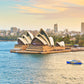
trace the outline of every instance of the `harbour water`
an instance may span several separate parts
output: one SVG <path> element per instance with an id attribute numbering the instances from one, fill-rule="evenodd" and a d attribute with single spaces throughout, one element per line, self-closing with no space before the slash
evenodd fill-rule
<path id="1" fill-rule="evenodd" d="M 49 54 L 45 55 L 37 54 L 22 54 L 14 53 L 10 53 L 10 49 L 13 49 L 15 44 L 16 44 L 16 42 L 6 41 L 4 42 L 0 42 L 0 84 L 84 84 L 84 64 L 80 65 L 70 65 L 65 63 L 67 62 L 65 61 L 74 59 L 77 60 L 82 60 L 80 61 L 84 63 L 84 51 L 78 52 L 73 52 L 61 53 Z"/>

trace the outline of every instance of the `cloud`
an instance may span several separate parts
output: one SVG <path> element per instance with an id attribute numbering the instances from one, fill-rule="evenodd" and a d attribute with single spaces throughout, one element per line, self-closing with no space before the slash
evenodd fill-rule
<path id="1" fill-rule="evenodd" d="M 25 4 L 27 4 L 28 2 L 29 6 L 20 5 L 16 5 L 16 7 L 13 7 L 19 9 L 19 12 L 22 13 L 30 15 L 43 15 L 44 18 L 52 18 L 50 19 L 57 18 L 63 18 L 67 17 L 65 18 L 70 17 L 74 17 L 72 18 L 77 17 L 83 18 L 84 16 L 84 0 L 30 0 Z"/>
<path id="2" fill-rule="evenodd" d="M 78 8 L 75 7 L 73 8 L 68 8 L 68 10 L 57 13 L 52 13 L 45 15 L 44 19 L 45 18 L 46 19 L 50 19 L 63 18 L 84 18 L 84 7 L 76 7 Z"/>
<path id="3" fill-rule="evenodd" d="M 29 13 L 34 14 L 32 13 L 36 14 L 35 13 L 41 14 L 39 13 L 43 13 L 47 12 L 41 9 L 31 7 L 19 5 L 16 6 L 18 7 L 13 7 L 21 10 L 20 12 L 23 13 Z"/>
<path id="4" fill-rule="evenodd" d="M 61 3 L 68 3 L 80 5 L 84 5 L 84 0 L 29 0 L 35 3 L 42 4 L 46 4 L 44 3 L 48 4 L 52 4 Z"/>
<path id="5" fill-rule="evenodd" d="M 74 4 L 81 5 L 83 6 L 84 4 L 84 0 L 62 0 L 65 2 Z"/>

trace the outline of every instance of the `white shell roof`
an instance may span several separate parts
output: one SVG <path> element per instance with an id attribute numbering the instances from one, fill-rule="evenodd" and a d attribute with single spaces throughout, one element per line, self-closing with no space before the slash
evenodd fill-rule
<path id="1" fill-rule="evenodd" d="M 49 37 L 50 42 L 53 47 L 54 45 L 54 41 L 52 37 Z"/>
<path id="2" fill-rule="evenodd" d="M 32 40 L 31 40 L 29 36 L 24 35 L 21 37 L 25 38 L 25 39 L 28 43 L 29 44 L 30 44 Z"/>
<path id="3" fill-rule="evenodd" d="M 34 38 L 34 37 L 28 30 L 27 35 L 22 35 L 22 38 L 17 38 L 22 42 L 24 43 L 22 44 L 32 44 L 30 43 L 34 40 L 32 39 L 37 39 L 41 41 L 44 45 L 54 45 L 54 42 L 52 37 L 48 37 L 48 36 L 44 30 L 42 29 L 41 29 L 38 35 Z M 62 43 L 58 43 L 58 44 L 63 45 Z"/>
<path id="4" fill-rule="evenodd" d="M 33 40 L 34 36 L 33 37 L 32 33 L 30 33 L 29 31 L 27 32 L 31 40 Z"/>
<path id="5" fill-rule="evenodd" d="M 35 38 L 36 38 L 41 41 L 44 45 L 54 45 L 54 42 L 52 37 L 48 37 L 48 36 L 44 30 L 42 28 L 39 33 Z"/>
<path id="6" fill-rule="evenodd" d="M 43 39 L 40 37 L 36 36 L 35 38 L 36 38 L 41 41 L 44 45 L 47 45 L 47 42 Z"/>
<path id="7" fill-rule="evenodd" d="M 41 28 L 39 33 L 43 35 L 43 37 L 44 35 L 46 39 L 49 43 L 48 45 L 50 45 L 50 42 L 49 38 L 46 32 L 42 29 Z"/>
<path id="8" fill-rule="evenodd" d="M 46 41 L 46 42 L 49 46 L 50 44 L 46 37 L 43 35 L 39 33 L 37 36 L 41 38 Z"/>
<path id="9" fill-rule="evenodd" d="M 20 38 L 19 36 L 18 40 L 19 40 L 25 45 L 29 43 L 23 38 Z"/>
<path id="10" fill-rule="evenodd" d="M 60 46 L 65 47 L 65 45 L 64 41 L 60 41 L 62 42 L 57 42 Z"/>

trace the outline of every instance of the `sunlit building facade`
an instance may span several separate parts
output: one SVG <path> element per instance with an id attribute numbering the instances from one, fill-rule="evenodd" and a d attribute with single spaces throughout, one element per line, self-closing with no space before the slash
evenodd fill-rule
<path id="1" fill-rule="evenodd" d="M 82 22 L 81 25 L 81 32 L 84 33 L 84 22 Z"/>
<path id="2" fill-rule="evenodd" d="M 53 38 L 48 36 L 46 32 L 42 29 L 40 29 L 39 33 L 35 36 L 32 35 L 32 33 L 28 32 L 27 33 L 22 35 L 22 36 L 18 38 L 18 43 L 19 44 L 15 45 L 15 49 L 11 52 L 25 53 L 43 53 L 41 54 L 46 53 L 44 54 L 48 53 L 63 52 L 64 52 L 65 48 L 65 45 L 63 41 L 61 42 L 57 42 L 57 46 L 56 47 L 53 39 Z"/>
<path id="3" fill-rule="evenodd" d="M 34 37 L 30 32 L 26 32 L 28 33 L 25 35 L 23 33 L 22 37 L 19 37 L 18 40 L 18 44 L 21 45 L 29 45 L 30 44 L 36 46 L 44 46 L 42 45 L 54 46 L 54 41 L 52 37 L 48 37 L 47 33 L 42 29 L 41 29 L 39 33 Z"/>
<path id="4" fill-rule="evenodd" d="M 56 24 L 54 24 L 54 33 L 58 32 L 58 25 Z"/>

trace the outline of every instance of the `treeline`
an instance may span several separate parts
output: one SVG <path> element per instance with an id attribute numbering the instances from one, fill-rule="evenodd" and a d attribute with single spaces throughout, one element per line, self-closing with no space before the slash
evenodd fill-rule
<path id="1" fill-rule="evenodd" d="M 52 34 L 48 36 L 52 36 L 54 40 L 55 46 L 56 44 L 56 42 L 64 41 L 66 45 L 70 46 L 74 46 L 72 45 L 76 44 L 80 46 L 84 46 L 84 34 L 82 35 L 77 35 L 73 37 L 68 35 L 67 35 L 64 37 L 60 35 L 55 35 Z M 19 36 L 0 36 L 0 40 L 3 41 L 16 41 Z M 71 38 L 75 38 L 75 40 L 71 40 Z"/>
<path id="2" fill-rule="evenodd" d="M 17 36 L 0 36 L 0 40 L 5 41 L 16 41 L 17 40 Z"/>
<path id="3" fill-rule="evenodd" d="M 57 36 L 53 35 L 52 36 L 54 40 L 55 46 L 56 44 L 56 42 L 64 41 L 66 45 L 71 46 L 75 45 L 76 44 L 80 46 L 84 46 L 84 35 L 77 35 L 73 37 L 68 35 L 67 35 L 64 37 L 63 37 L 60 35 Z M 75 40 L 71 40 L 71 38 L 75 38 Z"/>

